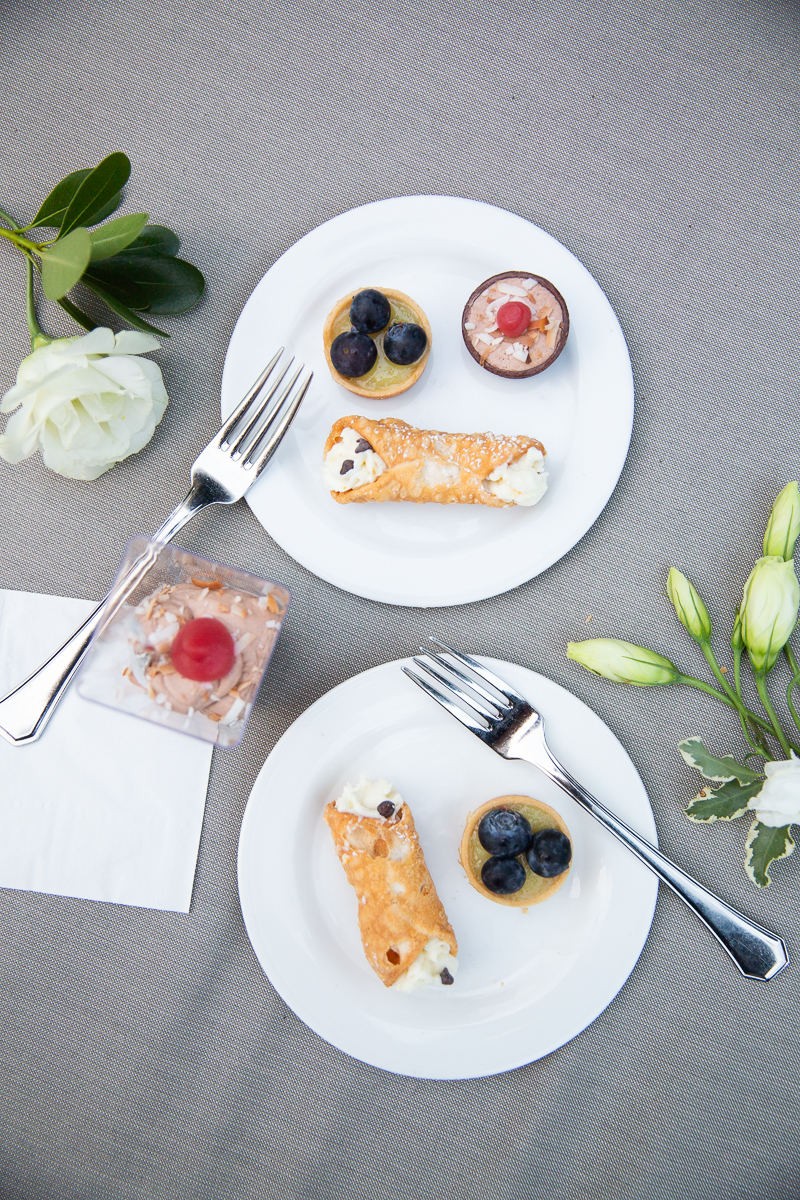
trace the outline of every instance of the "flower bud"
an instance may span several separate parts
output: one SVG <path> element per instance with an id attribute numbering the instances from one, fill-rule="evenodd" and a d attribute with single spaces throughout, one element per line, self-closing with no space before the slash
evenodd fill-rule
<path id="1" fill-rule="evenodd" d="M 737 609 L 736 616 L 731 638 L 731 647 L 734 654 L 741 654 L 744 648 L 744 643 L 741 628 L 741 611 Z"/>
<path id="2" fill-rule="evenodd" d="M 754 671 L 764 674 L 772 668 L 796 624 L 800 602 L 800 588 L 794 569 L 793 559 L 786 561 L 775 555 L 758 559 L 745 585 L 741 610 L 741 634 Z"/>
<path id="3" fill-rule="evenodd" d="M 593 673 L 613 681 L 641 686 L 670 684 L 678 680 L 679 672 L 669 660 L 653 651 L 621 640 L 600 638 L 575 643 L 570 641 L 567 646 L 567 657 L 583 666 Z"/>
<path id="4" fill-rule="evenodd" d="M 691 582 L 679 571 L 673 567 L 669 573 L 667 585 L 668 595 L 674 606 L 678 617 L 692 637 L 699 642 L 709 641 L 712 629 L 710 617 L 704 602 Z"/>
<path id="5" fill-rule="evenodd" d="M 792 559 L 796 541 L 800 532 L 800 490 L 797 482 L 791 482 L 786 485 L 773 504 L 764 539 L 763 552 L 765 556 L 775 556 L 787 560 Z"/>

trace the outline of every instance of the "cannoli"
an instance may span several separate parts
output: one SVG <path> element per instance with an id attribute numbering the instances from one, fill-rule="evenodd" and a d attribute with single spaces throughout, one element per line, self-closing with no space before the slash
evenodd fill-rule
<path id="1" fill-rule="evenodd" d="M 396 501 L 479 504 L 495 507 L 528 506 L 536 503 L 546 491 L 545 450 L 540 441 L 525 435 L 506 436 L 489 433 L 458 434 L 418 429 L 397 418 L 372 419 L 354 415 L 340 418 L 332 428 L 325 445 L 323 477 L 334 499 L 341 503 L 374 501 Z"/>
<path id="2" fill-rule="evenodd" d="M 366 959 L 385 985 L 406 992 L 431 983 L 446 986 L 452 984 L 457 970 L 457 942 L 426 865 L 410 809 L 387 780 L 371 782 L 362 776 L 357 785 L 346 784 L 341 795 L 325 807 L 324 815 L 333 836 L 335 847 L 347 876 L 358 897 L 359 926 Z"/>

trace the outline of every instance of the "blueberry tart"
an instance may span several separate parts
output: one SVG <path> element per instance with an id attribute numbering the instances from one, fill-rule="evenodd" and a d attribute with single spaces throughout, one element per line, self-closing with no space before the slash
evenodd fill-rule
<path id="1" fill-rule="evenodd" d="M 408 390 L 421 376 L 427 363 L 431 342 L 431 328 L 425 313 L 410 297 L 394 289 L 367 288 L 349 294 L 337 303 L 327 317 L 323 332 L 325 354 L 333 379 L 350 391 L 365 398 L 384 399 L 394 397 Z"/>
<path id="2" fill-rule="evenodd" d="M 572 846 L 569 832 L 562 818 L 554 809 L 540 801 L 526 796 L 508 795 L 488 801 L 469 816 L 460 847 L 460 859 L 470 884 L 489 900 L 505 905 L 526 908 L 549 898 L 561 887 L 568 875 L 572 858 Z"/>

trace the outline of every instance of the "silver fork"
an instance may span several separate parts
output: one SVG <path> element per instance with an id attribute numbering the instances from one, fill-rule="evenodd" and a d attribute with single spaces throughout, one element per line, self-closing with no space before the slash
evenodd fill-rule
<path id="1" fill-rule="evenodd" d="M 506 759 L 522 759 L 535 765 L 631 851 L 687 904 L 711 931 L 747 978 L 769 980 L 790 963 L 784 940 L 752 922 L 710 892 L 632 830 L 579 784 L 553 755 L 545 739 L 543 718 L 520 693 L 475 659 L 457 651 L 437 639 L 430 638 L 452 661 L 433 651 L 421 650 L 425 658 L 415 657 L 412 661 L 441 688 L 404 666 L 403 670 L 412 680 L 494 751 Z"/>
<path id="2" fill-rule="evenodd" d="M 155 562 L 159 551 L 197 512 L 213 504 L 232 504 L 242 498 L 267 465 L 289 427 L 308 389 L 313 374 L 292 359 L 279 366 L 284 350 L 280 349 L 257 379 L 231 417 L 195 461 L 191 469 L 191 488 L 185 499 L 152 536 L 158 547 L 142 554 L 72 637 L 27 680 L 0 701 L 0 735 L 17 746 L 37 741 L 85 655 L 93 633 L 113 615 Z"/>

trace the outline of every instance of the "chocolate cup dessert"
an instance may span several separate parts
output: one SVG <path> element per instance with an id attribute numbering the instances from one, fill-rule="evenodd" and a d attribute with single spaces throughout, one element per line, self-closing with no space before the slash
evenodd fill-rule
<path id="1" fill-rule="evenodd" d="M 432 332 L 427 316 L 413 299 L 396 289 L 377 288 L 389 302 L 391 313 L 387 326 L 376 334 L 370 334 L 377 351 L 377 359 L 371 369 L 361 376 L 349 377 L 338 372 L 331 359 L 331 345 L 340 334 L 351 330 L 350 307 L 353 299 L 362 289 L 356 289 L 338 301 L 327 317 L 323 331 L 323 341 L 327 364 L 335 381 L 354 394 L 371 399 L 388 399 L 404 393 L 421 377 L 429 357 L 432 339 Z M 427 336 L 427 344 L 418 361 L 405 366 L 394 363 L 383 354 L 383 342 L 386 330 L 399 322 L 411 322 L 420 326 Z"/>
<path id="2" fill-rule="evenodd" d="M 478 364 L 493 374 L 506 378 L 528 378 L 546 369 L 558 358 L 566 343 L 569 331 L 569 313 L 563 297 L 551 281 L 525 271 L 507 271 L 491 277 L 479 285 L 468 299 L 462 315 L 462 334 L 468 351 Z M 497 309 L 507 302 L 525 302 L 531 309 L 531 319 L 526 330 L 506 337 L 498 327 L 495 317 Z"/>
<path id="3" fill-rule="evenodd" d="M 561 816 L 553 809 L 544 803 L 528 796 L 506 795 L 488 801 L 472 813 L 467 820 L 459 851 L 460 860 L 470 884 L 487 899 L 500 904 L 524 909 L 548 899 L 556 893 L 569 875 L 570 867 L 557 876 L 547 878 L 534 874 L 527 865 L 524 854 L 517 857 L 525 866 L 526 879 L 519 891 L 511 894 L 498 894 L 487 889 L 481 880 L 481 871 L 485 862 L 492 856 L 482 845 L 478 836 L 478 827 L 483 817 L 490 811 L 497 808 L 507 808 L 521 813 L 530 823 L 534 834 L 543 829 L 557 829 L 570 838 L 569 831 Z"/>

